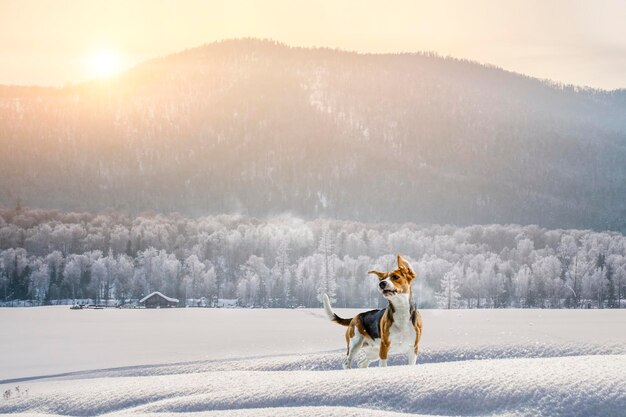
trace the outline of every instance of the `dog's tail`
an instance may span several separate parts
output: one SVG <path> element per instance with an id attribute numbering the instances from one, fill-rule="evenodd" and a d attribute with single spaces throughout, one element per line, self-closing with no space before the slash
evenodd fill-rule
<path id="1" fill-rule="evenodd" d="M 326 314 L 330 320 L 339 324 L 343 326 L 348 326 L 350 323 L 352 319 L 348 319 L 342 318 L 335 314 L 331 307 L 330 300 L 327 294 L 323 294 L 323 299 L 324 309 Z"/>

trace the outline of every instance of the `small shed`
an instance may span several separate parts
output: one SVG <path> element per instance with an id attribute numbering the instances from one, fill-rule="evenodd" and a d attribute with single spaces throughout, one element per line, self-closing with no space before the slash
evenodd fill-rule
<path id="1" fill-rule="evenodd" d="M 155 291 L 140 300 L 140 303 L 144 304 L 146 308 L 157 308 L 176 307 L 180 300 L 174 298 L 168 297 L 157 291 Z"/>

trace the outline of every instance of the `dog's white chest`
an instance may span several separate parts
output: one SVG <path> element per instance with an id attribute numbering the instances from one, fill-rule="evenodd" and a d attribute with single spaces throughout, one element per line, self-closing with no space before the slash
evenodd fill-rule
<path id="1" fill-rule="evenodd" d="M 390 329 L 390 339 L 392 351 L 404 351 L 411 348 L 414 344 L 416 335 L 415 330 L 409 318 L 405 320 L 396 320 Z"/>
<path id="2" fill-rule="evenodd" d="M 411 321 L 410 314 L 409 301 L 408 297 L 403 297 L 399 296 L 392 301 L 395 307 L 395 312 L 393 316 L 394 321 L 390 329 L 390 335 L 389 333 L 392 351 L 405 351 L 414 345 L 416 335 L 414 326 Z"/>

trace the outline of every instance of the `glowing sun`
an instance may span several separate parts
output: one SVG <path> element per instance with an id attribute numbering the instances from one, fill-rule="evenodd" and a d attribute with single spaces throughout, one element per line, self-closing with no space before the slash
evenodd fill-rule
<path id="1" fill-rule="evenodd" d="M 88 58 L 88 68 L 91 75 L 95 77 L 102 78 L 111 76 L 119 72 L 123 69 L 123 62 L 120 53 L 111 49 L 100 49 L 92 51 Z"/>

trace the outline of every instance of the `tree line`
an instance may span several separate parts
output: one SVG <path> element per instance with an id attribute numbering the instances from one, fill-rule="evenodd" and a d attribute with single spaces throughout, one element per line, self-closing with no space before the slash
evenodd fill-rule
<path id="1" fill-rule="evenodd" d="M 216 304 L 218 299 L 237 299 L 238 305 L 248 307 L 319 307 L 321 293 L 328 293 L 338 307 L 373 307 L 384 303 L 376 288 L 376 278 L 366 274 L 370 269 L 389 270 L 395 267 L 395 254 L 401 253 L 411 262 L 418 276 L 413 285 L 414 299 L 420 308 L 574 308 L 587 307 L 612 308 L 622 306 L 626 287 L 626 239 L 621 233 L 584 230 L 551 230 L 532 225 L 479 225 L 460 227 L 447 225 L 375 224 L 323 219 L 308 221 L 288 216 L 260 219 L 238 215 L 221 215 L 197 218 L 149 213 L 133 217 L 121 211 L 91 213 L 17 208 L 0 210 L 0 298 L 6 306 L 17 300 L 31 300 L 35 304 L 52 304 L 65 300 L 89 300 L 94 303 L 132 303 L 155 290 L 181 300 L 181 305 Z"/>

